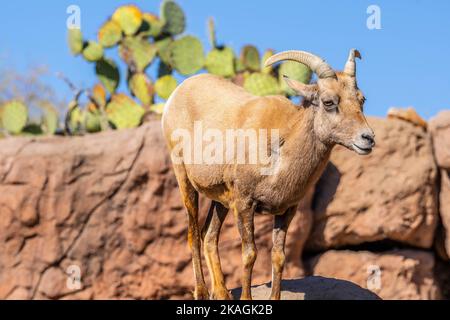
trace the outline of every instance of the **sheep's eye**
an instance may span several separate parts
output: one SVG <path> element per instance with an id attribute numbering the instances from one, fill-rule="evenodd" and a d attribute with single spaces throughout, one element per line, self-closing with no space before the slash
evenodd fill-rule
<path id="1" fill-rule="evenodd" d="M 323 100 L 324 108 L 325 110 L 329 112 L 335 111 L 337 108 L 337 104 L 332 100 L 325 100 L 324 102 Z"/>

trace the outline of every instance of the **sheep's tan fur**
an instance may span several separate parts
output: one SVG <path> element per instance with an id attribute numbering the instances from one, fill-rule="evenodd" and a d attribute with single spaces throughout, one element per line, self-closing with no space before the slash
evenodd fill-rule
<path id="1" fill-rule="evenodd" d="M 176 89 L 165 106 L 162 122 L 164 134 L 170 149 L 174 149 L 176 141 L 172 139 L 173 132 L 181 128 L 193 133 L 195 121 L 201 121 L 203 128 L 220 129 L 223 133 L 227 129 L 279 129 L 281 162 L 272 175 L 262 175 L 260 164 L 174 164 L 174 169 L 189 218 L 189 242 L 191 247 L 196 285 L 194 294 L 196 299 L 207 299 L 209 295 L 202 274 L 199 242 L 203 239 L 204 251 L 212 281 L 211 297 L 219 299 L 230 298 L 221 269 L 217 246 L 221 225 L 229 210 L 233 211 L 242 239 L 243 276 L 242 281 L 242 299 L 251 299 L 251 273 L 256 256 L 253 220 L 254 213 L 267 213 L 275 216 L 274 221 L 272 258 L 273 262 L 272 299 L 280 299 L 280 282 L 285 259 L 284 246 L 288 226 L 296 211 L 297 205 L 305 193 L 319 178 L 329 158 L 330 152 L 335 144 L 341 144 L 362 154 L 370 152 L 374 142 L 361 137 L 365 135 L 374 136 L 362 112 L 364 98 L 353 78 L 344 73 L 337 73 L 337 79 L 319 79 L 317 84 L 306 85 L 287 79 L 287 84 L 304 97 L 304 103 L 299 107 L 283 96 L 256 97 L 227 80 L 211 75 L 200 75 L 189 78 Z M 198 192 L 212 199 L 212 204 L 202 233 L 198 225 Z M 335 109 L 330 111 L 323 103 L 335 100 Z"/>

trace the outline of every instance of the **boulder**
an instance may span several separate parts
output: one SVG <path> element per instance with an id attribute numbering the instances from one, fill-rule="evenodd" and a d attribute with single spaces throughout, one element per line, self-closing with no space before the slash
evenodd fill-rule
<path id="1" fill-rule="evenodd" d="M 162 135 L 159 121 L 152 121 L 137 129 L 106 132 L 79 137 L 8 138 L 0 140 L 0 299 L 144 299 L 191 298 L 194 282 L 190 254 L 187 243 L 187 219 Z M 310 205 L 306 203 L 295 218 L 288 238 L 286 276 L 295 277 L 304 275 L 300 258 L 312 221 Z M 241 271 L 241 245 L 231 213 L 224 224 L 220 248 L 223 268 L 229 288 L 239 286 Z M 271 274 L 270 260 L 272 216 L 256 217 L 256 238 L 259 254 L 254 273 L 254 283 L 269 281 Z M 206 199 L 201 199 L 203 220 L 209 203 Z"/>
<path id="2" fill-rule="evenodd" d="M 435 156 L 438 166 L 443 169 L 450 170 L 450 110 L 446 110 L 439 113 L 429 121 L 429 128 L 433 138 L 433 143 Z"/>
<path id="3" fill-rule="evenodd" d="M 340 146 L 335 147 L 331 155 L 330 162 L 317 185 L 313 201 L 314 223 L 312 233 L 307 242 L 308 250 L 321 250 L 384 240 L 392 240 L 422 248 L 431 248 L 438 218 L 437 207 L 437 170 L 433 157 L 431 138 L 425 129 L 402 120 L 390 119 L 369 118 L 369 123 L 375 132 L 377 145 L 369 156 L 360 156 Z"/>
<path id="4" fill-rule="evenodd" d="M 307 262 L 308 272 L 313 275 L 341 279 L 350 281 L 362 287 L 370 290 L 383 299 L 423 299 L 430 300 L 442 298 L 438 282 L 435 277 L 434 272 L 435 262 L 434 255 L 430 252 L 419 250 L 395 250 L 378 253 L 373 253 L 366 251 L 330 250 L 322 254 L 309 258 Z"/>
<path id="5" fill-rule="evenodd" d="M 439 210 L 442 226 L 436 239 L 436 243 L 437 251 L 443 260 L 449 260 L 450 254 L 450 110 L 440 111 L 440 113 L 429 121 L 429 128 L 432 135 L 435 159 L 440 169 L 441 175 L 439 199 Z"/>
<path id="6" fill-rule="evenodd" d="M 437 246 L 443 249 L 439 250 L 441 258 L 449 261 L 450 253 L 450 170 L 441 170 L 441 184 L 439 196 L 439 211 L 442 225 L 439 231 L 440 231 L 439 236 L 436 238 L 438 243 Z"/>
<path id="7" fill-rule="evenodd" d="M 281 300 L 381 300 L 378 296 L 369 290 L 363 288 L 349 281 L 342 280 L 317 276 L 312 276 L 301 279 L 291 279 L 282 281 Z M 271 288 L 270 282 L 262 285 L 252 287 L 252 299 L 257 300 L 266 300 L 270 298 Z M 234 299 L 239 299 L 242 289 L 240 288 L 232 290 L 232 292 Z"/>

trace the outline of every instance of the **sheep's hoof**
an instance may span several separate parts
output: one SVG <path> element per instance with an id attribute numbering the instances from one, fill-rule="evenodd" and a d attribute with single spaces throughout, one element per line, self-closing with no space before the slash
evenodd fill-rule
<path id="1" fill-rule="evenodd" d="M 233 296 L 231 294 L 228 290 L 224 289 L 225 290 L 218 290 L 217 292 L 213 292 L 211 295 L 211 299 L 214 300 L 233 300 Z"/>
<path id="2" fill-rule="evenodd" d="M 207 289 L 205 288 L 207 287 L 197 287 L 194 292 L 194 299 L 197 300 L 209 300 L 209 294 Z"/>

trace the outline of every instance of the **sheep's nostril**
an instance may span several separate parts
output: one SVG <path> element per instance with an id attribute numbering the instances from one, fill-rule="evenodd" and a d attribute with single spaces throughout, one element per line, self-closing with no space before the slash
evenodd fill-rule
<path id="1" fill-rule="evenodd" d="M 361 136 L 363 140 L 367 142 L 368 142 L 372 147 L 375 143 L 373 135 L 367 133 L 363 133 Z"/>

